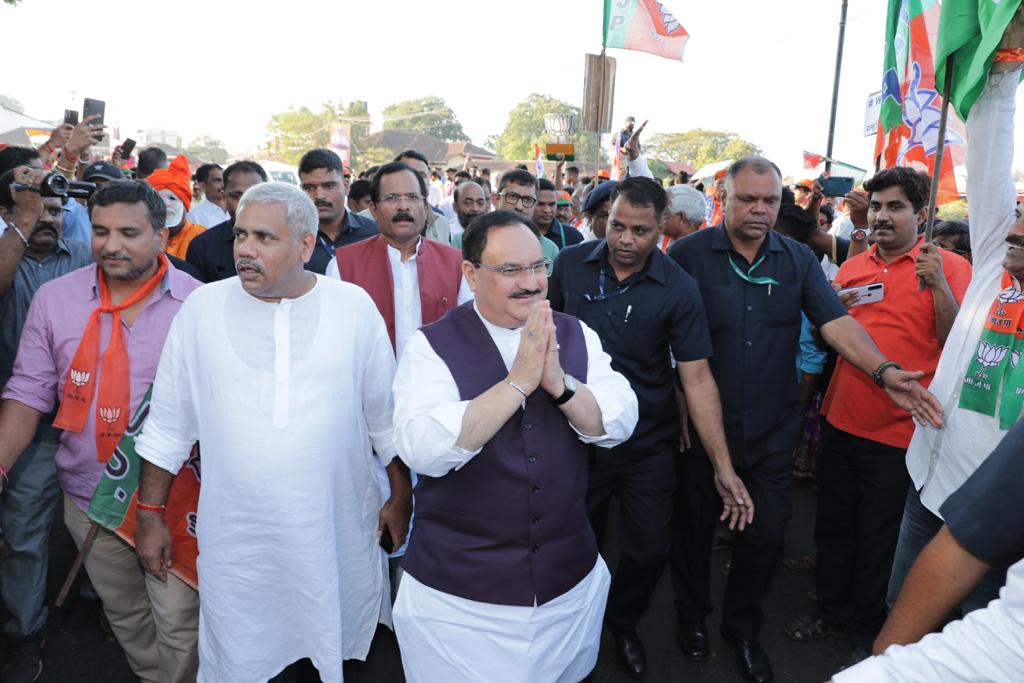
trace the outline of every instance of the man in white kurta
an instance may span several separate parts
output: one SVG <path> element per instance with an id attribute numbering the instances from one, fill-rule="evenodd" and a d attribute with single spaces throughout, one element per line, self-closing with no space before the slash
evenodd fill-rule
<path id="1" fill-rule="evenodd" d="M 504 517 L 501 497 L 580 497 L 578 511 L 587 526 L 582 504 L 585 490 L 570 487 L 571 472 L 540 474 L 542 481 L 510 478 L 488 468 L 498 455 L 509 464 L 497 469 L 538 471 L 544 460 L 579 457 L 579 453 L 528 445 L 522 455 L 513 448 L 510 456 L 490 450 L 510 423 L 530 434 L 545 429 L 536 401 L 562 406 L 573 438 L 599 447 L 613 447 L 629 438 L 637 421 L 637 399 L 623 376 L 614 371 L 597 335 L 579 321 L 563 316 L 557 335 L 546 300 L 546 268 L 535 236 L 510 212 L 496 212 L 467 232 L 467 254 L 486 242 L 483 252 L 468 255 L 464 268 L 476 294 L 476 302 L 464 304 L 439 322 L 412 335 L 399 364 L 394 386 L 396 439 L 400 457 L 422 477 L 416 490 L 418 515 L 425 515 L 402 566 L 406 571 L 395 606 L 395 624 L 407 680 L 416 683 L 473 681 L 535 683 L 580 681 L 596 663 L 610 576 L 603 560 L 595 552 L 576 583 L 557 596 L 541 596 L 537 577 L 512 577 L 538 589 L 523 600 L 508 599 L 501 587 L 489 586 L 493 600 L 476 600 L 430 586 L 435 575 L 464 560 L 471 565 L 466 583 L 488 583 L 487 573 L 513 555 L 530 552 L 512 530 L 491 543 L 463 533 L 458 519 L 451 519 L 457 554 L 429 571 L 417 557 L 447 552 L 436 544 L 437 520 L 445 516 L 428 511 L 423 486 L 469 473 L 468 486 L 495 487 L 502 492 L 480 510 L 495 519 Z M 430 327 L 447 324 L 452 315 L 476 328 L 481 344 L 492 345 L 488 359 L 502 363 L 509 375 L 473 400 L 464 400 L 449 364 L 432 346 Z M 563 333 L 577 323 L 582 333 L 573 349 L 579 359 L 585 354 L 585 384 L 573 382 L 556 364 L 559 351 L 565 354 Z M 543 382 L 524 383 L 529 354 L 520 349 L 546 333 L 538 331 L 538 316 L 546 316 L 551 337 L 539 352 L 547 357 Z M 549 519 L 536 507 L 520 521 L 531 529 L 572 528 L 579 520 L 568 514 Z M 558 540 L 529 537 L 534 559 L 555 550 Z M 450 509 L 471 505 L 467 500 L 443 498 L 432 505 Z M 585 400 L 596 422 L 582 428 Z M 472 231 L 490 230 L 486 238 L 470 237 Z M 492 264 L 520 271 L 499 273 Z M 584 543 L 594 544 L 588 525 Z M 464 358 L 464 364 L 477 364 L 476 358 Z"/>
<path id="2" fill-rule="evenodd" d="M 162 502 L 146 478 L 161 471 L 177 472 L 194 441 L 201 441 L 203 477 L 197 524 L 200 594 L 199 681 L 266 681 L 292 662 L 309 656 L 324 682 L 342 681 L 342 660 L 365 658 L 378 621 L 389 622 L 387 574 L 377 535 L 381 496 L 374 479 L 374 450 L 386 466 L 394 453 L 390 385 L 395 366 L 384 324 L 371 300 L 361 288 L 301 271 L 288 276 L 303 284 L 298 295 L 271 301 L 259 287 L 281 267 L 274 254 L 261 254 L 262 243 L 245 256 L 250 239 L 261 242 L 267 224 L 245 208 L 276 208 L 266 197 L 292 199 L 294 194 L 273 182 L 253 187 L 239 205 L 236 226 L 236 259 L 240 276 L 203 287 L 187 300 L 172 325 L 158 369 L 149 416 L 136 448 L 145 461 L 140 500 L 155 508 Z M 316 229 L 316 211 L 311 202 L 300 207 L 307 212 L 310 249 Z M 301 262 L 291 258 L 286 267 L 301 270 Z M 139 554 L 152 572 L 145 545 Z"/>

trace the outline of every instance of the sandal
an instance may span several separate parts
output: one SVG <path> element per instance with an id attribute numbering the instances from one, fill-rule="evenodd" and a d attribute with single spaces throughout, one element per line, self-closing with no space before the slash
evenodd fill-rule
<path id="1" fill-rule="evenodd" d="M 791 639 L 798 642 L 813 642 L 828 638 L 846 635 L 845 631 L 830 625 L 818 617 L 802 617 L 792 622 L 784 628 L 786 635 Z"/>

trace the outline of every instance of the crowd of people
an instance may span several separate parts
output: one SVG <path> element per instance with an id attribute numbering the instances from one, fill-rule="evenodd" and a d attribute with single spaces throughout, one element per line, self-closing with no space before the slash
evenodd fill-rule
<path id="1" fill-rule="evenodd" d="M 90 155 L 104 128 L 90 119 L 58 127 L 45 146 L 0 148 L 0 586 L 8 644 L 3 683 L 30 683 L 43 672 L 49 534 L 58 508 L 133 674 L 143 681 L 357 680 L 379 623 L 394 629 L 408 681 L 575 682 L 592 675 L 605 629 L 626 675 L 643 677 L 649 662 L 637 628 L 667 567 L 674 592 L 677 642 L 685 660 L 705 663 L 713 652 L 707 617 L 720 606 L 721 634 L 744 681 L 772 682 L 772 665 L 761 641 L 764 600 L 779 565 L 815 575 L 816 610 L 784 628 L 795 643 L 847 637 L 851 660 L 836 682 L 1024 679 L 1024 519 L 1012 511 L 1023 484 L 1024 227 L 1011 174 L 1015 90 L 1020 73 L 1000 63 L 968 120 L 968 221 L 942 222 L 925 242 L 930 177 L 909 168 L 882 169 L 844 198 L 827 197 L 817 180 L 785 182 L 778 167 L 765 157 L 743 157 L 714 179 L 653 178 L 632 120 L 621 133 L 624 178 L 588 177 L 561 161 L 553 180 L 516 168 L 493 176 L 487 168 L 438 169 L 417 149 L 355 175 L 331 149 L 311 149 L 298 163 L 299 186 L 273 181 L 253 160 L 192 168 L 155 147 L 140 150 L 131 173 L 119 147 L 108 161 Z M 782 558 L 795 477 L 812 477 L 817 488 L 815 556 Z M 120 481 L 136 525 L 133 538 L 96 525 L 90 509 L 103 477 Z M 182 516 L 199 549 L 192 583 L 172 533 Z M 715 545 L 731 549 L 724 596 L 711 596 L 711 551 Z M 602 556 L 611 507 L 617 506 L 620 554 L 612 567 Z M 196 512 L 175 504 L 187 471 L 202 479 Z M 126 466 L 124 439 L 131 439 L 142 469 Z"/>

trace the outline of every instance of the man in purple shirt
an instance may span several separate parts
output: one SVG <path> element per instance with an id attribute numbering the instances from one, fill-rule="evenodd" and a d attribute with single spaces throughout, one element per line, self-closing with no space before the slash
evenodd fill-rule
<path id="1" fill-rule="evenodd" d="M 64 494 L 64 521 L 79 547 L 91 526 L 86 510 L 106 465 L 97 445 L 95 400 L 104 390 L 105 372 L 115 375 L 120 366 L 103 367 L 119 349 L 110 344 L 115 331 L 121 336 L 128 369 L 131 414 L 152 382 L 167 331 L 184 298 L 200 284 L 171 265 L 147 298 L 111 314 L 167 266 L 161 254 L 167 235 L 164 203 L 149 185 L 135 181 L 113 181 L 90 198 L 95 263 L 42 285 L 31 302 L 11 378 L 3 391 L 0 409 L 0 473 L 8 471 L 31 440 L 41 418 L 51 412 L 65 393 L 65 381 L 93 312 L 101 307 L 98 376 L 99 392 L 93 393 L 87 419 L 80 431 L 63 430 L 56 458 L 57 477 Z M 144 681 L 180 682 L 195 680 L 197 666 L 198 593 L 175 577 L 168 576 L 166 583 L 144 573 L 132 548 L 107 529 L 100 530 L 84 565 L 103 603 L 107 617 L 135 675 Z M 119 332 L 111 327 L 115 316 L 121 318 Z M 109 308 L 100 306 L 109 291 Z"/>

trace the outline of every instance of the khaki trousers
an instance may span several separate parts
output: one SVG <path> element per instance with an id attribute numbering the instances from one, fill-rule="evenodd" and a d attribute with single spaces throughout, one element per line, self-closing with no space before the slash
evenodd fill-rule
<path id="1" fill-rule="evenodd" d="M 166 585 L 144 571 L 133 548 L 108 530 L 101 528 L 85 561 L 85 568 L 94 587 L 102 602 L 106 616 L 133 672 L 145 683 L 183 683 L 195 681 L 198 668 L 197 638 L 199 615 L 199 593 L 170 573 Z M 70 497 L 64 495 L 64 520 L 76 544 L 80 548 L 92 522 Z"/>

